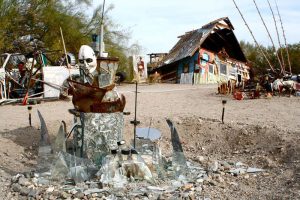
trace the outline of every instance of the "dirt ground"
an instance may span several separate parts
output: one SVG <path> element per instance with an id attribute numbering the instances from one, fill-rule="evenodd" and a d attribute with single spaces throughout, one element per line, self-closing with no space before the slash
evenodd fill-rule
<path id="1" fill-rule="evenodd" d="M 216 95 L 217 85 L 203 85 L 199 86 L 185 85 L 159 84 L 151 85 L 143 84 L 138 87 L 138 96 L 137 119 L 141 122 L 140 127 L 148 127 L 151 122 L 151 126 L 158 129 L 162 132 L 161 145 L 163 154 L 167 157 L 171 155 L 170 131 L 165 120 L 169 118 L 174 122 L 181 138 L 185 153 L 188 158 L 206 167 L 213 161 L 242 162 L 250 166 L 266 169 L 264 173 L 236 176 L 225 174 L 222 179 L 215 185 L 202 187 L 204 196 L 214 199 L 300 199 L 300 97 L 274 97 L 270 99 L 263 98 L 259 99 L 238 101 L 229 96 Z M 72 101 L 57 101 L 53 102 L 44 102 L 33 106 L 32 117 L 32 127 L 28 127 L 28 112 L 26 106 L 10 105 L 0 107 L 0 198 L 5 199 L 6 188 L 9 186 L 11 175 L 32 170 L 35 168 L 39 138 L 39 121 L 36 110 L 40 111 L 45 119 L 49 132 L 54 140 L 62 119 L 66 122 L 69 128 L 72 123 L 72 115 L 68 113 L 68 109 L 73 108 Z M 131 115 L 125 117 L 124 137 L 128 141 L 133 138 L 133 126 L 129 123 L 134 117 L 134 93 L 135 85 L 130 84 L 118 86 L 118 90 L 126 96 L 126 104 L 125 111 L 130 111 Z M 227 100 L 225 111 L 225 123 L 221 124 L 222 100 Z"/>

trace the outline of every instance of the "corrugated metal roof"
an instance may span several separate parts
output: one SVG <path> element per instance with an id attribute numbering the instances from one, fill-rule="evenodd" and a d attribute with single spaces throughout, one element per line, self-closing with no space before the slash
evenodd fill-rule
<path id="1" fill-rule="evenodd" d="M 193 55 L 200 47 L 200 46 L 217 25 L 222 21 L 226 23 L 227 24 L 229 29 L 234 29 L 227 16 L 216 20 L 205 25 L 201 28 L 188 32 L 187 32 L 183 35 L 178 37 L 180 38 L 176 45 L 171 49 L 168 55 L 166 55 L 162 62 L 161 66 L 170 64 L 185 58 Z"/>

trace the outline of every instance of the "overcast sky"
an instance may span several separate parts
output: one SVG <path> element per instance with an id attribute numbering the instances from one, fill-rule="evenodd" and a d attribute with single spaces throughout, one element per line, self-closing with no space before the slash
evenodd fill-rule
<path id="1" fill-rule="evenodd" d="M 177 36 L 181 35 L 188 31 L 202 27 L 202 25 L 219 18 L 228 16 L 235 28 L 234 32 L 238 40 L 244 40 L 253 43 L 253 40 L 240 15 L 234 5 L 232 0 L 141 0 L 106 0 L 106 4 L 114 4 L 115 8 L 109 13 L 115 22 L 121 25 L 125 28 L 130 28 L 132 33 L 132 41 L 138 41 L 145 49 L 143 53 L 153 53 L 168 52 L 175 44 L 178 40 Z M 300 40 L 300 28 L 299 24 L 300 18 L 300 0 L 277 0 L 278 5 L 282 19 L 288 43 L 298 43 Z M 266 45 L 272 45 L 256 10 L 253 0 L 235 0 L 259 43 Z M 277 43 L 277 38 L 274 23 L 271 12 L 268 5 L 267 0 L 256 0 L 262 14 L 275 42 Z M 94 0 L 94 6 L 101 4 L 103 0 Z M 274 12 L 277 13 L 274 0 L 269 0 L 274 7 Z M 282 36 L 282 31 L 280 27 L 280 22 L 278 21 L 279 30 Z"/>

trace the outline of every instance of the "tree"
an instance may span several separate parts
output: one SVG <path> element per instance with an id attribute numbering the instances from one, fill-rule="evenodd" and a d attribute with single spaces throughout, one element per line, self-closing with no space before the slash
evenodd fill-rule
<path id="1" fill-rule="evenodd" d="M 0 0 L 0 52 L 17 52 L 28 53 L 34 49 L 29 44 L 28 38 L 35 38 L 39 43 L 38 48 L 46 50 L 56 50 L 63 49 L 60 32 L 60 27 L 62 27 L 67 50 L 77 55 L 81 45 L 91 43 L 91 33 L 99 33 L 102 9 L 102 4 L 95 9 L 92 17 L 85 16 L 84 12 L 91 4 L 91 0 Z M 130 38 L 130 31 L 122 28 L 121 26 L 114 23 L 111 19 L 108 14 L 115 6 L 109 5 L 105 10 L 104 18 L 105 32 L 104 41 L 106 45 L 106 50 L 110 56 L 119 57 L 120 61 L 120 69 L 125 69 L 129 68 L 128 55 L 129 48 L 128 41 Z"/>
<path id="2" fill-rule="evenodd" d="M 267 61 L 259 49 L 259 48 L 252 44 L 248 42 L 242 41 L 240 41 L 240 45 L 248 61 L 251 65 L 257 75 L 262 75 L 267 73 L 267 69 L 271 68 L 270 67 Z M 292 72 L 296 74 L 300 73 L 300 43 L 296 44 L 292 44 L 288 45 L 292 69 Z M 268 58 L 273 68 L 278 70 L 281 69 L 280 65 L 275 52 L 274 51 L 272 47 L 265 47 L 261 45 L 260 48 L 264 51 Z M 286 71 L 289 71 L 288 61 L 287 60 L 286 49 L 283 49 L 284 55 L 282 59 L 281 57 L 281 62 L 284 61 Z M 277 52 L 280 52 L 281 49 L 278 49 Z"/>

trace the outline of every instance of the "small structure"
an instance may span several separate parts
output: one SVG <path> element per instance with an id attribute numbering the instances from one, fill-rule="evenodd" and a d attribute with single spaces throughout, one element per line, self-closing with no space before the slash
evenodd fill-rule
<path id="1" fill-rule="evenodd" d="M 183 35 L 178 37 L 180 39 L 177 43 L 163 59 L 158 66 L 151 71 L 152 74 L 156 72 L 160 73 L 162 81 L 166 82 L 186 84 L 201 84 L 216 83 L 220 81 L 236 80 L 237 83 L 243 84 L 243 82 L 249 79 L 249 67 L 247 64 L 247 60 L 233 32 L 234 28 L 231 23 L 228 17 L 224 17 L 216 20 L 205 25 L 202 28 L 188 32 Z"/>
<path id="2" fill-rule="evenodd" d="M 147 64 L 148 66 L 148 71 L 151 71 L 160 65 L 165 56 L 169 55 L 167 54 L 169 53 L 153 53 L 149 54 L 146 54 L 149 56 L 150 60 L 151 61 Z"/>

